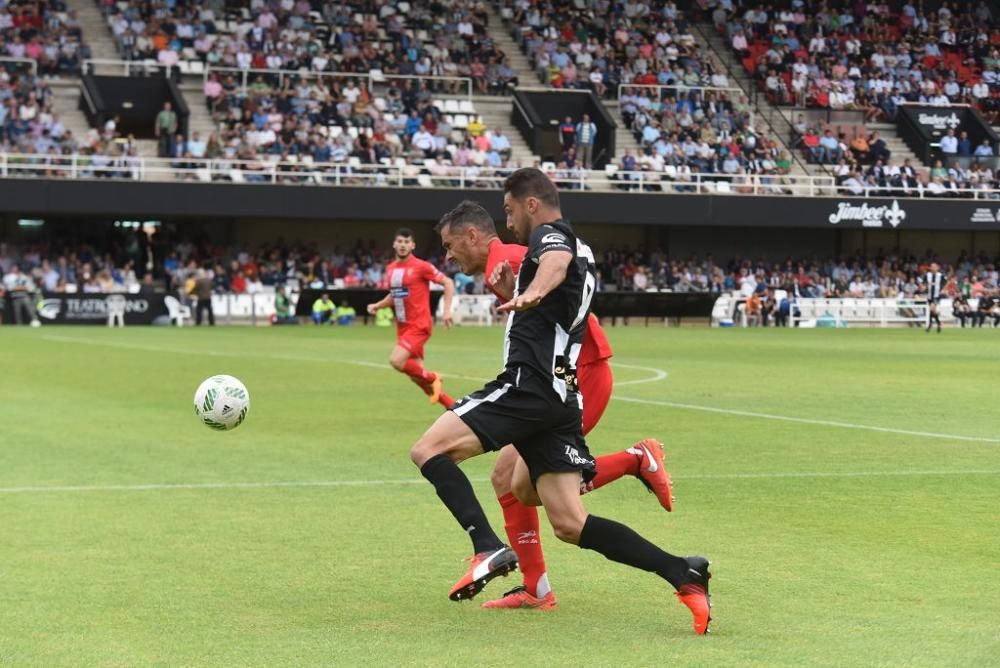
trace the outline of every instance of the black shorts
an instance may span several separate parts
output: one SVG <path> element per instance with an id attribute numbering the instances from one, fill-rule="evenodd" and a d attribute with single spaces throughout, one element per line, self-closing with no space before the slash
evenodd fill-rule
<path id="1" fill-rule="evenodd" d="M 555 393 L 550 380 L 543 378 L 526 368 L 517 371 L 506 370 L 495 380 L 455 404 L 451 410 L 467 424 L 477 436 L 485 451 L 496 451 L 508 444 L 513 444 L 527 465 L 533 485 L 543 473 L 580 472 L 587 483 L 595 476 L 595 464 L 582 433 L 582 412 L 578 406 L 568 405 Z"/>

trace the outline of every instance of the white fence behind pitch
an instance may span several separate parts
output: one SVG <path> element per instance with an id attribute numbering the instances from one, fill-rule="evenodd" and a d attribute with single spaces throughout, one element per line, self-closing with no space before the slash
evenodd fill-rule
<path id="1" fill-rule="evenodd" d="M 791 319 L 793 325 L 810 325 L 826 318 L 833 318 L 838 326 L 854 324 L 883 327 L 918 324 L 922 325 L 927 322 L 929 307 L 926 301 L 910 299 L 876 298 L 871 299 L 849 298 L 806 298 L 796 300 Z"/>
<path id="2" fill-rule="evenodd" d="M 275 295 L 272 290 L 254 294 L 215 294 L 212 298 L 212 305 L 215 318 L 218 322 L 236 321 L 243 322 L 256 320 L 260 324 L 266 323 L 275 312 Z M 494 321 L 493 308 L 494 298 L 490 295 L 456 295 L 453 300 L 452 311 L 455 323 L 461 325 L 491 326 Z M 299 295 L 292 291 L 289 295 L 294 310 Z M 443 315 L 443 299 L 438 303 L 437 314 L 439 320 Z M 192 303 L 192 316 L 194 315 Z"/>

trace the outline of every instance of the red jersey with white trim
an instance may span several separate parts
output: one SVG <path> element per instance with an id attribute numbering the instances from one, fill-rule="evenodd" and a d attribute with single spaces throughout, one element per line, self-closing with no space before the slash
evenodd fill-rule
<path id="1" fill-rule="evenodd" d="M 398 330 L 417 328 L 431 330 L 432 320 L 430 305 L 430 281 L 438 282 L 444 275 L 429 262 L 410 255 L 406 260 L 394 261 L 387 266 L 385 275 L 393 301 L 393 306 Z"/>
<path id="2" fill-rule="evenodd" d="M 577 364 L 582 366 L 611 358 L 613 354 L 609 343 L 596 317 L 590 314 L 584 335 Z M 509 262 L 515 276 L 519 271 L 526 252 L 526 247 L 516 244 L 505 244 L 499 239 L 495 239 L 490 243 L 485 274 L 488 279 L 495 267 L 505 260 Z M 496 293 L 487 281 L 487 287 L 498 297 Z"/>

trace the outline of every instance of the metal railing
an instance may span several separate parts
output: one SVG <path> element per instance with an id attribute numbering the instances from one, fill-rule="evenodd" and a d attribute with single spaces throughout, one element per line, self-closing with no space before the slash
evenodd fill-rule
<path id="1" fill-rule="evenodd" d="M 91 74 L 99 67 L 121 70 L 124 76 L 139 75 L 143 76 L 160 75 L 171 76 L 176 69 L 182 75 L 192 74 L 200 77 L 206 83 L 213 72 L 223 78 L 227 76 L 237 76 L 240 91 L 244 94 L 251 83 L 250 78 L 256 76 L 265 77 L 268 82 L 276 80 L 278 89 L 284 86 L 285 79 L 290 78 L 311 80 L 328 78 L 353 79 L 367 82 L 371 92 L 377 85 L 410 80 L 432 84 L 440 84 L 450 89 L 447 94 L 471 99 L 473 94 L 473 79 L 466 77 L 428 76 L 385 73 L 379 70 L 360 72 L 315 71 L 304 68 L 293 70 L 223 67 L 206 64 L 202 70 L 197 73 L 185 70 L 180 63 L 174 66 L 164 65 L 155 60 L 85 59 L 82 65 L 82 74 Z M 20 60 L 30 63 L 37 69 L 35 61 L 28 59 L 0 59 L 0 62 Z"/>
<path id="2" fill-rule="evenodd" d="M 289 184 L 320 186 L 447 188 L 502 188 L 503 181 L 515 168 L 455 167 L 428 161 L 424 164 L 390 164 L 366 165 L 353 158 L 341 163 L 317 163 L 310 158 L 280 160 L 278 156 L 262 156 L 251 160 L 178 158 L 174 159 L 124 156 L 11 154 L 0 153 L 0 178 L 113 179 L 146 182 L 159 182 Z M 872 197 L 923 198 L 936 197 L 925 185 L 910 188 L 896 187 L 868 187 L 858 194 L 838 185 L 833 177 L 753 174 L 721 174 L 638 171 L 625 172 L 611 169 L 593 171 L 548 169 L 549 177 L 562 189 L 641 194 L 685 194 L 758 195 L 854 198 Z M 948 194 L 966 199 L 983 200 L 1000 199 L 1000 189 L 954 190 Z"/>
<path id="3" fill-rule="evenodd" d="M 458 95 L 471 100 L 473 89 L 472 78 L 389 74 L 376 70 L 361 73 L 316 71 L 304 69 L 298 70 L 248 69 L 207 65 L 202 76 L 205 83 L 215 73 L 221 80 L 231 76 L 237 78 L 239 89 L 244 96 L 253 79 L 260 77 L 271 87 L 271 82 L 276 82 L 276 88 L 283 88 L 286 79 L 307 80 L 340 79 L 344 80 L 353 79 L 359 83 L 367 82 L 369 91 L 374 91 L 376 86 L 409 80 L 434 84 L 439 83 L 453 89 L 452 95 Z"/>
<path id="4" fill-rule="evenodd" d="M 637 90 L 649 90 L 657 92 L 657 97 L 662 99 L 662 91 L 673 91 L 686 94 L 697 93 L 703 100 L 706 93 L 726 96 L 731 100 L 746 96 L 746 92 L 737 87 L 717 87 L 681 84 L 671 84 L 667 85 L 623 83 L 618 85 L 618 99 L 620 104 L 624 91 Z"/>
<path id="5" fill-rule="evenodd" d="M 36 60 L 28 58 L 0 57 L 0 67 L 7 65 L 26 67 L 29 69 L 32 76 L 36 76 L 38 66 Z"/>
<path id="6" fill-rule="evenodd" d="M 85 75 L 95 73 L 98 67 L 105 67 L 111 70 L 120 69 L 123 76 L 132 76 L 136 75 L 149 76 L 163 74 L 170 77 L 175 66 L 164 65 L 152 59 L 138 60 L 93 59 L 87 59 L 82 62 L 81 73 Z"/>

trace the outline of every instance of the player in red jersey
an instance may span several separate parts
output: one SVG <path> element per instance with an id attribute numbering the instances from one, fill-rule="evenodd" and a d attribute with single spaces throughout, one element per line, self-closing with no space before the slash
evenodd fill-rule
<path id="1" fill-rule="evenodd" d="M 455 402 L 450 396 L 443 392 L 440 374 L 426 370 L 423 365 L 424 347 L 432 332 L 432 318 L 430 308 L 430 282 L 444 285 L 443 323 L 448 328 L 452 322 L 451 311 L 454 282 L 429 263 L 412 255 L 415 245 L 412 231 L 403 227 L 397 231 L 393 245 L 396 259 L 386 267 L 385 275 L 390 291 L 382 300 L 367 306 L 368 313 L 373 315 L 380 309 L 393 306 L 397 327 L 397 342 L 390 355 L 390 365 L 399 372 L 404 373 L 425 392 L 432 404 L 439 403 L 447 409 Z"/>
<path id="2" fill-rule="evenodd" d="M 520 503 L 511 492 L 511 481 L 515 464 L 520 457 L 513 446 L 500 449 L 491 480 L 504 514 L 506 533 L 517 556 L 524 579 L 524 584 L 501 598 L 484 604 L 488 608 L 511 608 L 552 609 L 557 605 L 548 580 L 540 541 L 537 509 Z M 488 285 L 497 297 L 506 302 L 512 297 L 502 287 L 504 274 L 509 279 L 518 272 L 525 255 L 526 247 L 515 244 L 504 244 L 497 235 L 493 219 L 482 206 L 466 200 L 443 217 L 437 227 L 449 259 L 454 259 L 466 274 L 486 273 Z M 654 439 L 646 439 L 623 451 L 596 458 L 596 477 L 580 491 L 586 493 L 629 474 L 637 477 L 653 492 L 664 509 L 671 512 L 673 500 L 669 475 L 664 467 L 662 445 Z M 590 315 L 577 364 L 580 392 L 583 397 L 583 434 L 589 433 L 595 427 L 606 409 L 613 390 L 613 379 L 609 363 L 612 351 L 596 317 Z"/>

